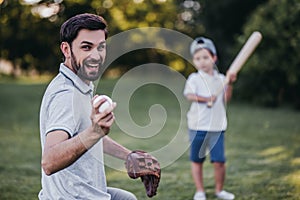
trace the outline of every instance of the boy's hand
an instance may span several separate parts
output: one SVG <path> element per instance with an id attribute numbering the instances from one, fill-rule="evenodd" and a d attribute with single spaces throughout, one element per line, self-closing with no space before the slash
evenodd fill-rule
<path id="1" fill-rule="evenodd" d="M 226 77 L 227 75 L 229 82 L 229 84 L 233 84 L 237 79 L 237 73 L 233 72 L 227 71 Z"/>
<path id="2" fill-rule="evenodd" d="M 215 102 L 217 98 L 217 96 L 213 95 L 210 97 L 209 98 L 209 102 Z"/>
<path id="3" fill-rule="evenodd" d="M 217 98 L 217 96 L 213 95 L 210 97 L 208 97 L 208 99 L 206 103 L 207 103 L 207 107 L 210 107 L 208 108 L 212 107 L 212 106 L 216 100 Z"/>

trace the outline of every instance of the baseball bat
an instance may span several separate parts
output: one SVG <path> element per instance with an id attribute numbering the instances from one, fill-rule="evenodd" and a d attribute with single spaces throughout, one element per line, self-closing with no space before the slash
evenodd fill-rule
<path id="1" fill-rule="evenodd" d="M 237 74 L 248 59 L 254 51 L 260 42 L 262 38 L 262 34 L 260 32 L 256 31 L 254 32 L 253 32 L 244 45 L 230 66 L 228 70 L 224 81 L 221 87 L 216 90 L 215 96 L 218 96 L 224 89 L 229 83 L 230 79 L 229 74 L 234 73 L 236 73 Z M 214 104 L 212 103 L 214 102 L 210 101 L 208 103 L 207 101 L 207 106 L 210 107 Z"/>

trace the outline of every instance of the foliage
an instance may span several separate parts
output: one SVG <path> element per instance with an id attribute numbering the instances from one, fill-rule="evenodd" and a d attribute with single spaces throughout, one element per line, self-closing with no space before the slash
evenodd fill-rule
<path id="1" fill-rule="evenodd" d="M 299 23 L 300 17 L 300 5 L 298 0 L 271 0 L 259 7 L 254 13 L 244 27 L 244 33 L 243 37 L 238 38 L 241 44 L 254 30 L 258 30 L 262 32 L 263 38 L 262 42 L 248 64 L 244 71 L 242 80 L 239 86 L 239 93 L 242 97 L 264 105 L 273 106 L 277 106 L 285 102 L 291 103 L 296 107 L 300 108 L 300 72 L 299 68 L 300 64 L 299 56 L 300 52 L 298 45 L 300 42 L 300 27 Z"/>
<path id="2" fill-rule="evenodd" d="M 226 53 L 227 45 L 231 46 L 233 34 L 239 31 L 244 20 L 254 7 L 261 2 L 250 0 L 241 2 L 237 0 L 225 1 L 220 1 L 214 2 L 206 0 L 199 1 L 187 0 L 183 1 L 177 0 L 152 0 L 148 1 L 140 0 L 121 0 L 117 1 L 111 0 L 106 0 L 102 1 L 96 0 L 50 0 L 4 0 L 0 5 L 1 11 L 0 20 L 1 26 L 7 27 L 1 30 L 1 52 L 0 57 L 13 61 L 14 66 L 19 66 L 23 69 L 35 68 L 39 71 L 56 71 L 56 67 L 60 60 L 60 52 L 58 42 L 59 25 L 66 19 L 76 14 L 86 12 L 96 13 L 105 16 L 109 24 L 110 36 L 133 28 L 150 27 L 159 27 L 166 28 L 178 31 L 193 37 L 205 34 L 213 38 L 220 48 L 220 57 Z M 156 62 L 177 65 L 176 69 L 185 69 L 177 66 L 184 62 L 179 58 L 165 52 L 149 50 L 142 50 L 144 51 L 130 53 L 116 61 L 116 65 L 126 66 L 129 68 L 141 63 Z M 237 10 L 241 12 L 231 12 Z"/>
<path id="3" fill-rule="evenodd" d="M 247 20 L 253 13 L 257 6 L 267 1 L 268 0 L 242 0 L 244 1 L 236 0 L 216 0 L 212 1 L 206 0 L 200 0 L 201 4 L 201 8 L 200 12 L 194 13 L 194 19 L 193 25 L 196 26 L 203 25 L 203 31 L 196 31 L 191 34 L 192 37 L 198 36 L 199 34 L 203 34 L 208 37 L 212 38 L 216 46 L 218 53 L 218 57 L 219 61 L 218 66 L 221 71 L 225 73 L 229 66 L 235 56 L 234 48 L 236 41 L 235 37 L 241 34 L 243 26 Z"/>
<path id="4" fill-rule="evenodd" d="M 277 1 L 273 0 L 217 0 L 213 1 L 205 0 L 115 0 L 0 0 L 0 58 L 12 61 L 15 68 L 20 68 L 26 70 L 37 69 L 38 72 L 56 72 L 61 59 L 61 55 L 59 47 L 59 27 L 68 18 L 76 14 L 85 12 L 96 13 L 105 17 L 109 25 L 110 36 L 135 28 L 148 27 L 160 27 L 178 31 L 193 38 L 200 35 L 204 35 L 213 39 L 217 47 L 219 60 L 218 65 L 221 72 L 225 73 L 228 67 L 242 45 L 253 30 L 260 30 L 264 35 L 263 41 L 248 64 L 249 67 L 245 67 L 239 77 L 236 88 L 239 98 L 270 106 L 277 106 L 283 103 L 293 103 L 296 107 L 300 108 L 300 94 L 296 92 L 300 90 L 299 69 L 297 71 L 299 51 L 296 47 L 299 42 L 299 3 L 295 0 L 290 1 L 284 0 Z M 110 69 L 117 68 L 114 74 L 120 74 L 129 69 L 142 64 L 155 62 L 167 65 L 187 76 L 191 72 L 195 70 L 188 62 L 179 56 L 172 53 L 154 49 L 143 49 L 127 53 L 118 58 L 110 65 Z M 125 43 L 132 43 L 134 40 L 129 40 Z"/>
<path id="5" fill-rule="evenodd" d="M 93 0 L 94 1 L 82 0 L 46 1 L 37 1 L 31 4 L 23 0 L 6 0 L 1 4 L 1 13 L 0 20 L 1 26 L 6 27 L 1 30 L 1 52 L 0 57 L 13 61 L 14 67 L 18 66 L 24 69 L 36 68 L 40 71 L 56 71 L 58 63 L 60 62 L 60 53 L 58 40 L 59 38 L 59 27 L 62 22 L 75 14 L 87 12 L 103 15 L 109 23 L 109 30 L 111 35 L 133 28 L 148 27 L 163 27 L 173 29 L 177 27 L 182 30 L 184 26 L 176 25 L 177 18 L 176 5 L 172 0 L 166 2 L 161 0 L 145 1 L 131 1 L 123 0 L 117 1 L 107 0 L 103 1 Z M 134 59 L 146 61 L 152 58 L 159 60 L 162 57 L 153 51 L 148 51 L 147 54 L 134 55 L 129 55 L 126 59 L 122 59 L 118 64 L 126 65 L 131 64 Z M 55 6 L 59 9 L 51 15 L 45 15 L 42 9 L 46 8 L 50 9 Z"/>
<path id="6" fill-rule="evenodd" d="M 52 69 L 55 62 L 52 58 L 56 51 L 56 47 L 52 44 L 58 44 L 58 37 L 46 37 L 58 29 L 58 24 L 54 23 L 50 24 L 48 19 L 44 19 L 33 15 L 28 5 L 21 5 L 18 0 L 13 0 L 9 1 L 5 1 L 1 6 L 1 14 L 0 19 L 1 27 L 0 31 L 1 39 L 1 52 L 0 57 L 7 59 L 13 62 L 15 67 L 18 66 L 24 69 L 32 69 L 36 68 L 40 70 Z"/>

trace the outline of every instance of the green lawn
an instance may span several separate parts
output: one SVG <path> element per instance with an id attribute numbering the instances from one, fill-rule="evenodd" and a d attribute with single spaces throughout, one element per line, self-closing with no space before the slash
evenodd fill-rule
<path id="1" fill-rule="evenodd" d="M 237 199 L 253 200 L 300 199 L 300 113 L 286 108 L 275 110 L 233 103 L 228 106 L 229 127 L 226 134 L 227 164 L 227 175 L 225 189 L 236 194 Z M 32 84 L 26 84 L 0 83 L 0 149 L 1 153 L 0 162 L 0 200 L 10 199 L 37 199 L 37 194 L 40 189 L 40 160 L 41 154 L 38 127 L 38 117 L 41 98 L 46 85 Z M 175 134 L 179 128 L 180 114 L 178 107 L 179 103 L 171 92 L 162 87 L 151 85 L 140 88 L 132 97 L 130 104 L 130 110 L 133 119 L 138 126 L 145 126 L 151 122 L 148 111 L 151 105 L 158 103 L 162 104 L 166 110 L 168 116 L 165 125 L 160 132 L 146 139 L 133 138 L 123 133 L 117 125 L 113 127 L 110 136 L 131 149 L 144 149 L 148 151 L 154 151 L 164 147 L 174 138 L 179 137 Z M 173 200 L 181 200 L 192 199 L 194 188 L 190 173 L 190 164 L 188 160 L 188 151 L 183 151 L 188 144 L 184 126 L 182 139 L 168 154 L 162 155 L 171 160 L 175 150 L 181 151 L 181 155 L 162 169 L 162 177 L 157 196 L 152 199 Z M 114 169 L 114 161 L 107 156 L 108 163 L 112 163 L 107 169 L 107 179 L 109 186 L 118 187 L 134 192 L 139 199 L 146 199 L 143 186 L 139 180 L 130 180 L 125 173 Z M 210 163 L 206 161 L 204 179 L 208 198 L 213 199 L 214 184 L 212 167 Z M 106 80 L 100 83 L 101 93 L 110 94 L 115 82 Z M 120 119 L 117 114 L 117 120 L 129 120 L 128 118 Z M 116 113 L 121 112 L 116 109 Z M 156 118 L 160 117 L 152 115 Z"/>

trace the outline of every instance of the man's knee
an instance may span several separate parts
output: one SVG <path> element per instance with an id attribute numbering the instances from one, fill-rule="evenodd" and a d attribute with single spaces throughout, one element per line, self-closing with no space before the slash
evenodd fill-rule
<path id="1" fill-rule="evenodd" d="M 132 193 L 128 192 L 128 195 L 127 200 L 137 200 L 136 196 Z"/>
<path id="2" fill-rule="evenodd" d="M 108 193 L 112 194 L 111 195 L 111 199 L 114 200 L 118 200 L 122 199 L 123 200 L 137 200 L 136 196 L 132 193 L 125 190 L 124 190 L 118 188 L 114 188 L 108 187 Z"/>
<path id="3" fill-rule="evenodd" d="M 123 194 L 122 193 L 123 198 L 121 199 L 128 200 L 137 200 L 136 196 L 132 193 L 128 191 L 122 190 Z"/>

